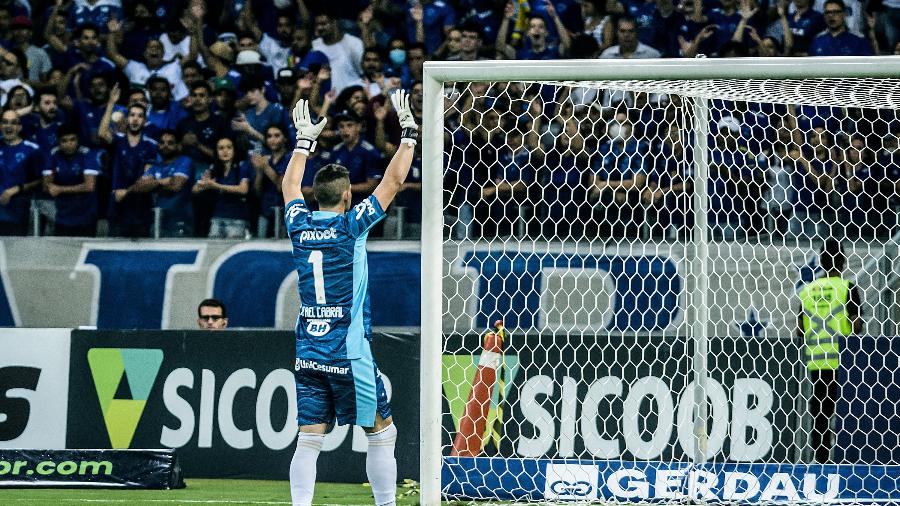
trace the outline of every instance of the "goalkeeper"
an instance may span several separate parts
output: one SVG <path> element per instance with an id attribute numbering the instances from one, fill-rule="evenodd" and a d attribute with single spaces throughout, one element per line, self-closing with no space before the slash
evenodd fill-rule
<path id="1" fill-rule="evenodd" d="M 293 119 L 297 132 L 297 146 L 289 162 L 281 186 L 286 205 L 285 219 L 298 275 L 298 287 L 301 304 L 296 329 L 296 350 L 295 373 L 299 429 L 296 449 L 290 465 L 290 485 L 293 505 L 308 506 L 312 502 L 318 456 L 327 430 L 332 423 L 358 425 L 366 431 L 368 442 L 366 471 L 377 506 L 395 504 L 397 472 L 394 451 L 397 434 L 384 386 L 370 349 L 371 336 L 367 262 L 365 243 L 369 230 L 385 217 L 385 211 L 401 188 L 412 163 L 418 132 L 406 92 L 401 90 L 390 97 L 402 127 L 402 142 L 389 164 L 381 181 L 372 194 L 351 209 L 352 194 L 347 168 L 336 164 L 325 165 L 315 175 L 312 189 L 321 210 L 311 212 L 304 201 L 301 186 L 308 156 L 316 148 L 316 139 L 325 127 L 326 119 L 313 124 L 306 100 L 298 101 L 293 111 Z"/>

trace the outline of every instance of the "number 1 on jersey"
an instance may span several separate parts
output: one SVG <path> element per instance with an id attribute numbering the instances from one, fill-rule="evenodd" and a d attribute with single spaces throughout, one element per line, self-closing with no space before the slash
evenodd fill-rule
<path id="1" fill-rule="evenodd" d="M 326 304 L 325 288 L 323 268 L 323 253 L 319 250 L 314 250 L 309 253 L 308 263 L 313 265 L 314 284 L 317 304 Z"/>

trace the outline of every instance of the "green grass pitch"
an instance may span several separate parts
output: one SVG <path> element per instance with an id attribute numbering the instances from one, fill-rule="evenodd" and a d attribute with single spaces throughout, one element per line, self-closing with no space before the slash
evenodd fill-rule
<path id="1" fill-rule="evenodd" d="M 291 505 L 288 481 L 186 479 L 187 488 L 176 490 L 51 489 L 0 489 L 0 504 L 5 506 L 22 505 L 72 506 L 79 505 L 126 505 L 133 506 L 192 505 Z M 318 483 L 313 506 L 338 505 L 374 505 L 370 488 L 360 484 L 344 484 Z M 413 506 L 419 503 L 417 493 L 405 495 L 410 489 L 399 486 L 397 506 Z"/>

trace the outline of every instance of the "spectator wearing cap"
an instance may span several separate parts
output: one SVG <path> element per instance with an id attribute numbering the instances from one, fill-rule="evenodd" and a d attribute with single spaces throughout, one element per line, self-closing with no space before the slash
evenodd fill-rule
<path id="1" fill-rule="evenodd" d="M 210 103 L 212 99 L 212 88 L 204 81 L 197 81 L 191 85 L 190 90 L 191 107 L 187 116 L 179 122 L 176 128 L 184 154 L 193 160 L 195 165 L 206 166 L 213 162 L 215 153 L 212 147 L 215 140 L 229 133 L 230 129 L 225 120 L 213 114 L 210 108 Z"/>
<path id="2" fill-rule="evenodd" d="M 148 78 L 146 82 L 146 89 L 149 91 L 150 99 L 147 117 L 148 129 L 151 125 L 156 131 L 172 130 L 176 128 L 179 121 L 188 115 L 180 103 L 172 99 L 172 92 L 170 84 L 168 80 L 162 76 L 156 75 Z"/>
<path id="3" fill-rule="evenodd" d="M 458 53 L 454 55 L 449 55 L 446 59 L 449 61 L 470 61 L 488 59 L 480 55 L 482 43 L 482 28 L 476 23 L 470 20 L 458 26 L 461 34 L 460 44 Z"/>
<path id="4" fill-rule="evenodd" d="M 288 66 L 288 59 L 290 55 L 294 29 L 294 23 L 292 18 L 287 12 L 279 12 L 276 17 L 275 38 L 270 36 L 261 30 L 252 11 L 250 2 L 246 3 L 238 22 L 239 26 L 253 35 L 256 40 L 260 54 L 264 57 L 267 65 L 276 73 L 281 69 Z"/>
<path id="5" fill-rule="evenodd" d="M 119 98 L 118 86 L 115 86 L 110 94 L 97 136 L 102 142 L 110 146 L 111 162 L 111 185 L 113 198 L 110 202 L 109 216 L 112 235 L 124 237 L 145 237 L 149 235 L 152 218 L 151 212 L 152 202 L 146 191 L 139 183 L 142 176 L 150 166 L 158 161 L 158 143 L 149 137 L 144 130 L 146 123 L 146 108 L 138 104 L 128 106 L 124 132 L 114 133 L 110 127 L 110 120 L 115 105 Z"/>
<path id="6" fill-rule="evenodd" d="M 236 65 L 258 65 L 256 73 L 262 75 L 266 81 L 274 81 L 274 73 L 272 67 L 268 65 L 264 57 L 260 51 L 258 41 L 251 32 L 240 32 L 237 37 L 238 51 L 237 60 L 242 60 L 242 63 L 236 63 Z M 247 73 L 238 66 L 238 71 L 242 74 Z M 244 56 L 240 56 L 243 52 Z"/>
<path id="7" fill-rule="evenodd" d="M 560 33 L 558 44 L 548 40 L 549 33 L 544 16 L 534 15 L 528 17 L 528 27 L 525 33 L 526 37 L 521 41 L 520 47 L 516 48 L 511 45 L 507 39 L 510 24 L 516 22 L 517 15 L 511 1 L 507 3 L 503 19 L 499 27 L 496 46 L 498 55 L 510 59 L 544 60 L 562 58 L 566 56 L 571 45 L 571 39 L 552 5 L 548 6 L 547 11 Z"/>
<path id="8" fill-rule="evenodd" d="M 62 87 L 61 91 L 71 96 L 88 95 L 90 83 L 95 76 L 113 73 L 117 68 L 114 62 L 102 56 L 100 52 L 100 29 L 94 24 L 85 24 L 78 27 L 75 32 L 75 47 L 69 49 L 65 55 L 64 68 L 68 69 L 63 82 L 66 86 Z M 77 77 L 77 91 L 75 86 L 70 87 L 68 83 L 73 81 Z"/>
<path id="9" fill-rule="evenodd" d="M 232 68 L 235 60 L 235 53 L 231 46 L 225 42 L 221 41 L 217 41 L 208 47 L 203 43 L 199 43 L 199 49 L 207 66 L 212 72 L 214 78 L 225 78 L 230 80 L 235 87 L 240 79 L 240 74 Z M 191 83 L 185 77 L 185 83 Z"/>
<path id="10" fill-rule="evenodd" d="M 32 20 L 25 16 L 21 15 L 13 18 L 10 25 L 12 46 L 18 49 L 24 53 L 27 59 L 27 80 L 33 83 L 39 82 L 48 74 L 52 67 L 49 55 L 46 51 L 32 44 L 33 28 Z"/>
<path id="11" fill-rule="evenodd" d="M 257 77 L 263 80 L 267 85 L 267 92 L 271 84 L 274 79 L 274 75 L 271 68 L 265 64 L 260 53 L 254 49 L 245 49 L 238 52 L 235 62 L 236 68 L 242 79 L 250 77 Z M 273 94 L 269 99 L 275 99 L 273 86 L 271 90 Z"/>
<path id="12" fill-rule="evenodd" d="M 101 172 L 97 154 L 86 147 L 79 145 L 77 131 L 70 126 L 61 126 L 57 132 L 58 145 L 51 156 L 48 164 L 42 172 L 44 190 L 54 199 L 56 208 L 54 234 L 60 236 L 91 237 L 95 236 L 98 217 L 97 180 Z"/>
<path id="13" fill-rule="evenodd" d="M 130 83 L 145 86 L 149 78 L 155 76 L 163 77 L 172 87 L 172 95 L 176 101 L 181 101 L 188 96 L 187 88 L 182 80 L 182 68 L 178 61 L 163 61 L 164 47 L 158 39 L 151 39 L 147 41 L 143 54 L 143 62 L 128 59 L 121 55 L 118 48 L 122 33 L 122 23 L 115 20 L 110 22 L 110 32 L 107 38 L 107 55 L 126 76 Z M 197 52 L 195 47 L 194 52 L 185 60 L 192 60 Z"/>
<path id="14" fill-rule="evenodd" d="M 336 19 L 320 13 L 315 18 L 315 34 L 317 38 L 313 40 L 312 49 L 323 53 L 327 56 L 331 72 L 331 87 L 337 93 L 349 86 L 363 84 L 361 62 L 364 49 L 362 41 L 358 37 L 340 32 Z"/>
<path id="15" fill-rule="evenodd" d="M 28 194 L 40 186 L 40 175 L 45 165 L 45 158 L 37 145 L 20 137 L 21 121 L 13 110 L 4 110 L 0 116 L 0 133 L 2 137 L 0 144 L 0 235 L 24 235 L 27 229 L 28 217 Z"/>
<path id="16" fill-rule="evenodd" d="M 808 51 L 811 56 L 869 56 L 874 54 L 871 44 L 865 39 L 849 32 L 846 25 L 846 4 L 841 0 L 826 0 L 824 7 L 824 15 L 826 30 L 814 38 Z"/>
<path id="17" fill-rule="evenodd" d="M 447 34 L 457 22 L 456 12 L 452 6 L 443 0 L 425 0 L 414 4 L 408 9 L 406 16 L 406 40 L 410 42 L 417 42 L 423 44 L 427 53 L 433 53 L 442 45 Z"/>
<path id="18" fill-rule="evenodd" d="M 290 118 L 291 111 L 296 103 L 300 98 L 308 98 L 308 94 L 312 86 L 311 80 L 305 76 L 301 76 L 298 72 L 290 68 L 284 68 L 278 71 L 276 78 L 276 86 L 278 90 L 279 98 L 279 102 L 285 114 L 283 122 L 286 125 L 290 124 L 292 126 L 293 122 Z"/>
<path id="19" fill-rule="evenodd" d="M 354 112 L 345 109 L 335 117 L 335 122 L 338 126 L 341 142 L 331 150 L 331 161 L 348 168 L 352 194 L 352 206 L 369 196 L 383 176 L 382 155 L 374 146 L 361 138 L 362 119 Z"/>
<path id="20" fill-rule="evenodd" d="M 121 7 L 121 2 L 116 0 L 76 0 L 70 5 L 69 12 L 69 23 L 70 27 L 82 27 L 86 25 L 93 25 L 97 27 L 106 27 L 108 22 L 112 19 L 120 20 L 124 18 L 124 13 Z"/>
<path id="21" fill-rule="evenodd" d="M 238 114 L 237 105 L 237 91 L 232 81 L 226 78 L 214 78 L 212 88 L 213 96 L 210 108 L 215 116 L 228 123 Z"/>
<path id="22" fill-rule="evenodd" d="M 236 132 L 246 135 L 251 144 L 252 148 L 257 150 L 261 149 L 265 140 L 265 131 L 268 126 L 274 124 L 280 124 L 284 118 L 284 110 L 280 103 L 272 103 L 267 100 L 264 91 L 264 82 L 258 77 L 251 77 L 242 80 L 241 87 L 245 94 L 242 102 L 248 106 L 231 121 L 232 129 Z"/>

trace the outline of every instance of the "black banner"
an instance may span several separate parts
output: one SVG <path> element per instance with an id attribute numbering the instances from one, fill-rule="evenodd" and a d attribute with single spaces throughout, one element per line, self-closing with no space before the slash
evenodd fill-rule
<path id="1" fill-rule="evenodd" d="M 296 399 L 293 369 L 295 358 L 293 333 L 286 331 L 212 331 L 72 331 L 67 447 L 74 448 L 177 448 L 186 477 L 235 477 L 261 479 L 286 479 L 296 440 L 296 420 L 292 411 Z M 399 432 L 396 452 L 399 478 L 418 478 L 418 341 L 413 334 L 375 335 L 373 353 L 391 391 L 394 419 Z M 360 430 L 344 426 L 331 430 L 318 461 L 318 476 L 322 481 L 365 482 L 365 439 Z"/>
<path id="2" fill-rule="evenodd" d="M 175 452 L 171 450 L 42 450 L 0 449 L 0 487 L 30 487 L 158 489 L 184 488 L 184 484 L 180 467 Z"/>
<path id="3" fill-rule="evenodd" d="M 505 347 L 502 365 L 505 395 L 492 400 L 492 410 L 500 405 L 502 436 L 489 438 L 482 454 L 532 458 L 584 458 L 675 461 L 689 459 L 693 450 L 693 346 L 687 339 L 675 337 L 513 335 Z M 805 371 L 799 342 L 792 339 L 742 337 L 738 339 L 710 338 L 708 359 L 709 441 L 708 459 L 719 461 L 789 461 L 797 450 L 792 429 L 799 424 L 797 404 Z M 471 356 L 480 354 L 480 336 L 450 336 L 443 359 L 445 403 L 444 408 L 444 445 L 451 446 L 477 364 Z"/>

